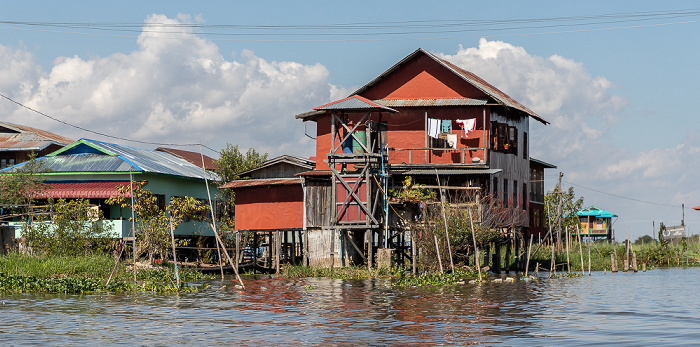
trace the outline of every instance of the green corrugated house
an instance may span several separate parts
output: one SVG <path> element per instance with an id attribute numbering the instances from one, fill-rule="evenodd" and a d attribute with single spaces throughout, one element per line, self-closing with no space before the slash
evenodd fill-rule
<path id="1" fill-rule="evenodd" d="M 105 219 L 112 220 L 114 237 L 126 237 L 131 235 L 131 224 L 128 220 L 131 215 L 130 209 L 106 204 L 108 198 L 119 194 L 117 190 L 118 185 L 130 184 L 130 180 L 147 182 L 144 187 L 150 190 L 157 198 L 159 206 L 164 207 L 172 196 L 190 196 L 208 202 L 208 197 L 205 176 L 208 181 L 212 199 L 219 195 L 214 181 L 218 181 L 218 176 L 180 157 L 164 151 L 142 149 L 86 139 L 82 139 L 36 160 L 42 161 L 48 172 L 43 174 L 50 187 L 39 195 L 36 199 L 59 198 L 71 199 L 80 198 L 89 199 L 91 204 L 102 211 Z M 211 229 L 206 223 L 187 221 L 178 226 L 174 233 L 180 236 L 200 235 L 213 236 Z M 11 173 L 27 163 L 23 163 L 2 170 L 0 173 Z M 15 237 L 21 237 L 21 231 L 18 227 Z M 22 223 L 11 223 L 18 225 Z"/>

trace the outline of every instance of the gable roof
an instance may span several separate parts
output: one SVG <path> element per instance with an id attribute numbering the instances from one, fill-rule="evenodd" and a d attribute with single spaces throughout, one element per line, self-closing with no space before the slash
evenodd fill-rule
<path id="1" fill-rule="evenodd" d="M 576 212 L 576 215 L 581 216 L 587 216 L 594 217 L 606 218 L 618 217 L 614 213 L 604 210 L 594 206 L 591 206 L 587 208 Z"/>
<path id="2" fill-rule="evenodd" d="M 204 167 L 208 170 L 212 170 L 212 171 L 216 169 L 216 161 L 212 158 L 208 156 L 202 154 L 198 152 L 195 152 L 178 149 L 162 147 L 157 147 L 156 151 L 166 152 L 172 154 L 181 158 L 201 168 L 202 166 L 202 159 L 204 162 Z"/>
<path id="3" fill-rule="evenodd" d="M 51 173 L 120 173 L 135 172 L 152 173 L 189 178 L 204 179 L 204 172 L 201 168 L 181 158 L 166 152 L 136 148 L 86 139 L 82 139 L 74 143 L 39 159 Z M 207 171 L 207 179 L 218 180 L 218 175 Z M 2 170 L 6 172 L 12 172 L 27 162 Z"/>
<path id="4" fill-rule="evenodd" d="M 385 111 L 393 113 L 397 113 L 398 111 L 386 106 L 380 104 L 358 95 L 352 95 L 352 96 L 336 101 L 314 108 L 316 110 L 339 110 L 362 111 Z"/>
<path id="5" fill-rule="evenodd" d="M 268 160 L 258 167 L 245 171 L 238 173 L 239 177 L 245 177 L 256 171 L 263 170 L 276 165 L 283 164 L 288 164 L 292 165 L 308 170 L 313 170 L 315 167 L 315 161 L 308 159 L 300 157 L 289 155 L 283 155 Z"/>
<path id="6" fill-rule="evenodd" d="M 47 131 L 21 125 L 5 122 L 0 122 L 0 151 L 18 151 L 41 150 L 52 144 L 62 145 L 64 146 L 74 142 L 73 140 Z"/>
<path id="7" fill-rule="evenodd" d="M 486 94 L 497 103 L 503 106 L 516 109 L 525 113 L 544 124 L 549 124 L 546 120 L 534 112 L 518 102 L 500 90 L 474 74 L 457 66 L 446 60 L 442 59 L 431 53 L 421 48 L 415 51 L 394 65 L 374 79 L 350 95 L 356 95 L 361 94 L 381 80 L 395 71 L 399 68 L 420 55 L 424 55 L 432 59 L 439 64 L 443 66 L 465 81 L 469 83 Z"/>

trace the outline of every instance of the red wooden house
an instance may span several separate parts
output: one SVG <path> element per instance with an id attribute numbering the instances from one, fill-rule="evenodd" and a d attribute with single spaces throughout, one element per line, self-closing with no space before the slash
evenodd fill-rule
<path id="1" fill-rule="evenodd" d="M 430 189 L 440 187 L 446 194 L 448 199 L 457 200 L 467 192 L 494 201 L 504 215 L 503 228 L 520 233 L 530 226 L 529 214 L 531 185 L 529 124 L 531 120 L 548 124 L 543 118 L 479 77 L 422 49 L 418 49 L 346 98 L 316 108 L 295 118 L 317 123 L 315 169 L 296 175 L 303 187 L 301 216 L 309 264 L 339 266 L 352 262 L 372 263 L 373 247 L 400 248 L 406 244 L 401 228 L 396 226 L 399 213 L 392 209 L 384 193 L 393 186 L 401 185 L 404 177 L 409 176 L 419 184 Z M 248 217 L 237 213 L 236 222 Z"/>

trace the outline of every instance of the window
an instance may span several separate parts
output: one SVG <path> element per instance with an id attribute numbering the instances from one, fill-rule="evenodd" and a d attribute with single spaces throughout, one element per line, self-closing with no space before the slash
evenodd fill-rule
<path id="1" fill-rule="evenodd" d="M 0 169 L 3 168 L 7 167 L 7 160 L 5 159 L 1 159 L 0 162 Z"/>
<path id="2" fill-rule="evenodd" d="M 155 203 L 159 210 L 164 211 L 166 206 L 165 197 L 165 195 L 161 194 L 154 194 L 154 196 L 156 199 Z"/>
<path id="3" fill-rule="evenodd" d="M 491 149 L 502 152 L 517 154 L 518 140 L 518 132 L 517 127 L 508 125 L 504 123 L 492 122 L 491 125 Z"/>
<path id="4" fill-rule="evenodd" d="M 517 208 L 518 206 L 518 184 L 517 180 L 514 180 L 513 185 L 513 196 L 512 204 L 513 208 Z"/>
<path id="5" fill-rule="evenodd" d="M 508 183 L 507 179 L 504 179 L 504 181 L 503 186 L 504 184 L 503 191 L 503 205 L 504 207 L 508 207 Z"/>
<path id="6" fill-rule="evenodd" d="M 527 210 L 527 184 L 525 183 L 523 183 L 522 198 L 522 208 L 523 210 Z"/>
<path id="7" fill-rule="evenodd" d="M 523 132 L 523 146 L 522 144 L 523 152 L 523 159 L 529 159 L 528 156 L 528 134 L 525 132 Z"/>

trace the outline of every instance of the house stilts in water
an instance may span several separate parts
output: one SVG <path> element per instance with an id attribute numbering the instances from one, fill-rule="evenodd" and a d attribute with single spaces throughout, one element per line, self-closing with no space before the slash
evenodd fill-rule
<path id="1" fill-rule="evenodd" d="M 375 257 L 402 260 L 411 256 L 411 226 L 421 221 L 427 204 L 420 201 L 396 201 L 389 197 L 389 190 L 413 188 L 433 191 L 444 202 L 450 202 L 454 206 L 479 206 L 478 221 L 484 224 L 488 218 L 491 225 L 502 233 L 502 242 L 520 240 L 530 227 L 530 202 L 533 197 L 529 128 L 531 119 L 546 125 L 546 120 L 479 77 L 422 49 L 418 49 L 348 97 L 319 107 L 296 116 L 299 120 L 317 122 L 315 169 L 295 175 L 301 187 L 301 229 L 307 241 L 304 245 L 305 260 L 312 266 L 335 267 L 361 263 L 373 266 Z M 240 202 L 237 198 L 236 213 L 236 227 L 250 217 L 239 213 Z M 537 176 L 538 186 L 544 177 Z M 272 203 L 268 208 L 277 209 Z"/>

